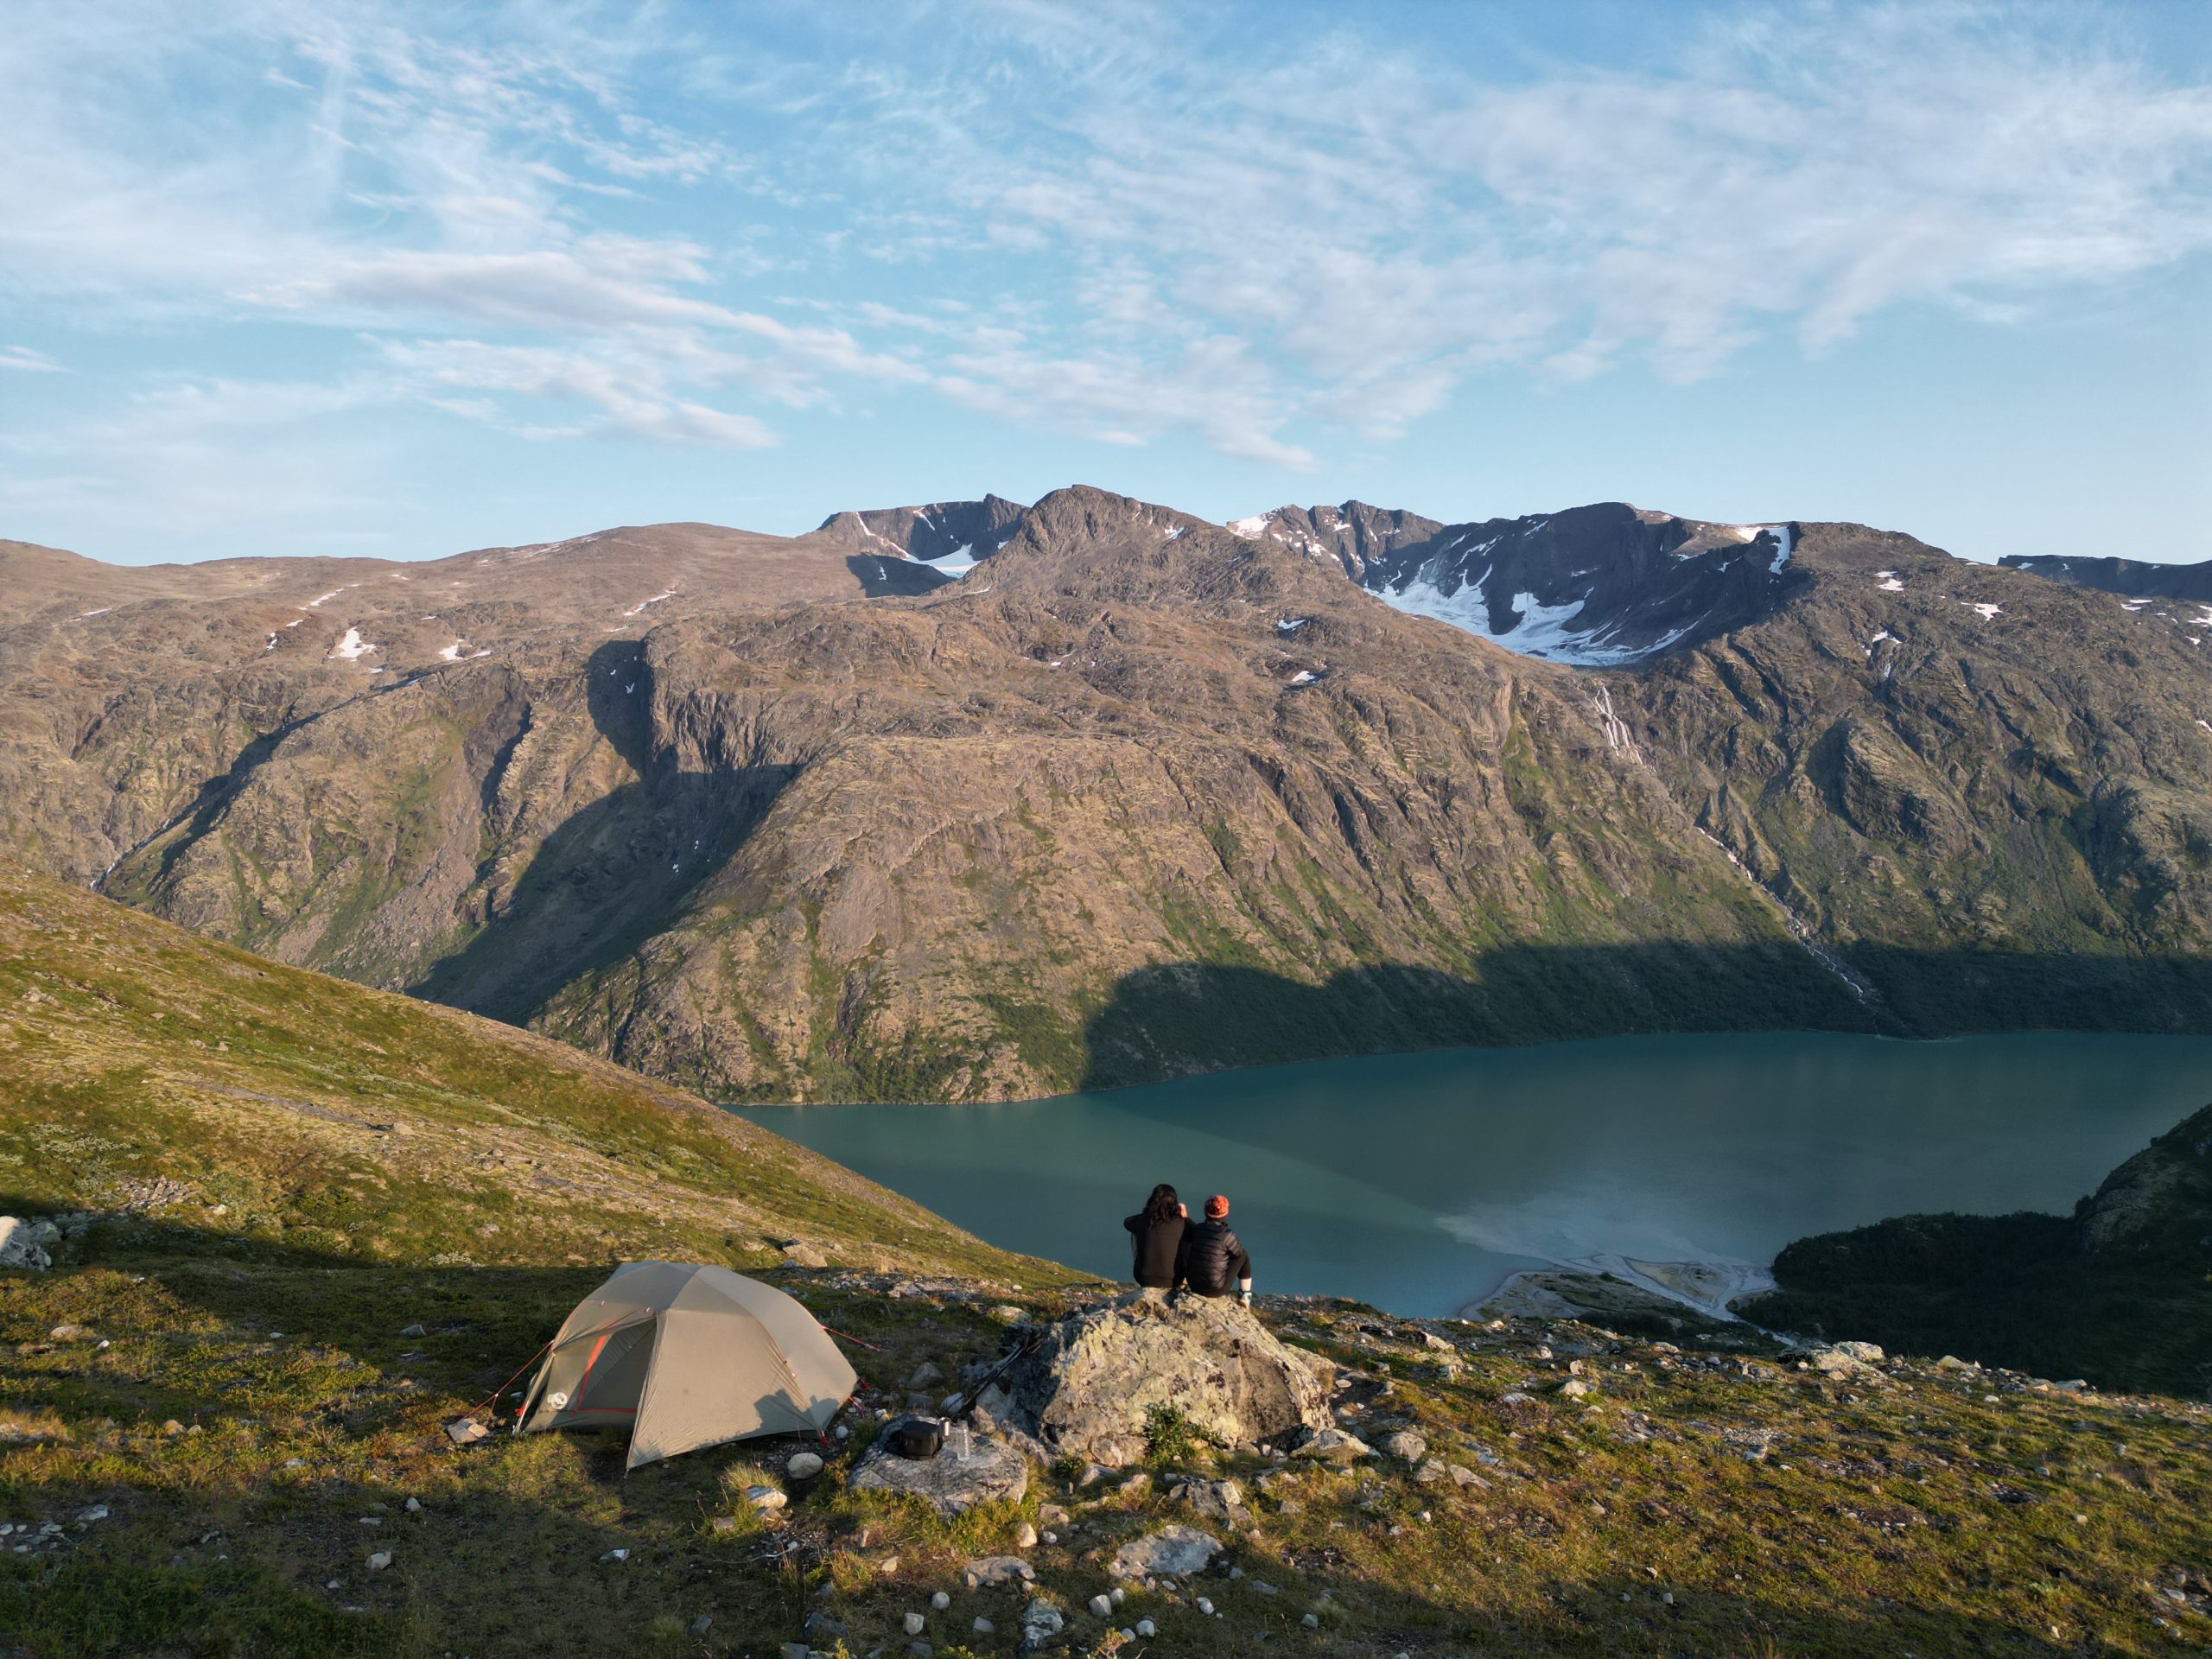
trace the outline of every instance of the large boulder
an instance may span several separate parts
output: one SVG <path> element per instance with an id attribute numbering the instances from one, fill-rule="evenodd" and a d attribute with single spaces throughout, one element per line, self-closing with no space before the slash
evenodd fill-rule
<path id="1" fill-rule="evenodd" d="M 51 1266 L 51 1258 L 45 1246 L 55 1241 L 60 1234 L 51 1222 L 26 1220 L 12 1217 L 0 1216 L 0 1266 L 43 1271 Z"/>
<path id="2" fill-rule="evenodd" d="M 1332 1367 L 1279 1342 L 1251 1313 L 1232 1300 L 1185 1297 L 1168 1304 L 1129 1296 L 1077 1313 L 1052 1325 L 1005 1377 L 1002 1414 L 1009 1427 L 1034 1438 L 1051 1452 L 1116 1468 L 1144 1457 L 1156 1412 L 1173 1411 L 1192 1429 L 1229 1446 L 1329 1426 Z"/>

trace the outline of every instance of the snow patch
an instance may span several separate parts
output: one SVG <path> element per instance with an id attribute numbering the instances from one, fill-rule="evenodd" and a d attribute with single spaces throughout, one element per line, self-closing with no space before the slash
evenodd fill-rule
<path id="1" fill-rule="evenodd" d="M 466 640 L 456 639 L 436 653 L 441 659 L 448 662 L 454 662 L 461 659 L 462 652 Z"/>
<path id="2" fill-rule="evenodd" d="M 278 639 L 278 633 L 275 631 L 271 631 L 268 633 L 264 647 L 264 652 L 275 650 Z"/>
<path id="3" fill-rule="evenodd" d="M 1279 635 L 1288 636 L 1294 634 L 1308 624 L 1311 619 L 1302 618 L 1278 620 L 1274 626 L 1275 631 Z"/>
<path id="4" fill-rule="evenodd" d="M 1793 550 L 1793 536 L 1788 525 L 1769 525 L 1764 528 L 1772 533 L 1777 543 L 1777 550 L 1770 566 L 1770 574 L 1779 575 L 1789 561 Z"/>
<path id="5" fill-rule="evenodd" d="M 1894 635 L 1885 629 L 1878 632 L 1868 640 L 1865 647 L 1866 653 L 1871 658 L 1877 646 L 1883 642 L 1895 639 Z"/>
<path id="6" fill-rule="evenodd" d="M 1876 573 L 1879 590 L 1886 592 L 1901 592 L 1904 590 L 1904 584 L 1893 570 L 1884 569 Z"/>
<path id="7" fill-rule="evenodd" d="M 1268 530 L 1268 519 L 1264 514 L 1230 521 L 1227 527 L 1238 536 L 1249 539 L 1256 539 Z"/>
<path id="8" fill-rule="evenodd" d="M 973 555 L 973 543 L 962 545 L 941 558 L 934 561 L 923 561 L 928 567 L 949 576 L 957 578 L 975 568 L 979 562 Z"/>
<path id="9" fill-rule="evenodd" d="M 625 619 L 638 616 L 648 607 L 676 595 L 677 590 L 668 590 L 641 601 L 621 613 Z"/>
<path id="10" fill-rule="evenodd" d="M 1398 610 L 1444 621 L 1517 653 L 1577 666 L 1612 666 L 1638 661 L 1663 651 L 1689 632 L 1686 626 L 1649 645 L 1639 646 L 1602 645 L 1594 631 L 1571 626 L 1586 603 L 1581 599 L 1554 607 L 1541 604 L 1531 592 L 1516 593 L 1512 606 L 1518 620 L 1502 632 L 1491 628 L 1489 607 L 1477 582 L 1470 581 L 1448 595 L 1424 576 L 1433 563 L 1398 590 L 1381 589 L 1376 595 Z"/>
<path id="11" fill-rule="evenodd" d="M 2002 613 L 2002 607 L 1996 603 L 1959 601 L 1964 606 L 1977 612 L 1986 620 L 1993 620 L 1996 615 Z"/>
<path id="12" fill-rule="evenodd" d="M 1318 677 L 1313 671 L 1302 670 L 1293 676 L 1287 683 L 1294 686 L 1313 683 Z"/>
<path id="13" fill-rule="evenodd" d="M 327 653 L 327 659 L 357 660 L 369 652 L 378 651 L 379 647 L 363 639 L 357 627 L 348 627 L 342 637 Z"/>
<path id="14" fill-rule="evenodd" d="M 105 607 L 79 613 L 75 620 L 85 620 L 104 614 L 110 613 L 113 607 Z"/>
<path id="15" fill-rule="evenodd" d="M 318 608 L 329 600 L 339 596 L 348 588 L 345 586 L 316 597 L 300 608 L 308 609 Z"/>

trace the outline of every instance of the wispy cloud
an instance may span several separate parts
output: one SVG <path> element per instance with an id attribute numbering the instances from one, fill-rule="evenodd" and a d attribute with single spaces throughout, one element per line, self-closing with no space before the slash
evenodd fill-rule
<path id="1" fill-rule="evenodd" d="M 1476 377 L 1592 378 L 1633 363 L 1682 381 L 1717 373 L 1752 343 L 1778 337 L 1819 354 L 1896 307 L 1936 306 L 2001 327 L 2212 247 L 2212 90 L 2180 79 L 2124 39 L 2125 17 L 1943 3 L 1685 10 L 1669 57 L 1624 65 L 1410 50 L 1343 22 L 1256 29 L 1227 13 L 1013 0 L 776 16 L 663 9 L 599 27 L 590 9 L 238 3 L 180 9 L 146 3 L 131 16 L 35 8 L 0 59 L 12 155 L 0 175 L 0 267 L 17 305 L 79 326 L 312 328 L 333 341 L 350 407 L 415 407 L 534 437 L 761 448 L 787 412 L 893 392 L 940 397 L 1005 422 L 1123 444 L 1192 439 L 1226 456 L 1295 470 L 1350 435 L 1386 439 L 1432 414 Z M 58 370 L 40 350 L 0 347 L 0 369 Z"/>

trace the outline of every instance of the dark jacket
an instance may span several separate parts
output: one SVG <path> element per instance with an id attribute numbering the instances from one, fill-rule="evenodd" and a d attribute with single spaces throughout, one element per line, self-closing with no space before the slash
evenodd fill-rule
<path id="1" fill-rule="evenodd" d="M 1210 1220 L 1190 1224 L 1185 1231 L 1178 1268 L 1178 1278 L 1197 1294 L 1218 1297 L 1235 1289 L 1240 1281 L 1249 1279 L 1252 1272 L 1250 1258 L 1225 1220 Z"/>
<path id="2" fill-rule="evenodd" d="M 1124 1227 L 1133 1236 L 1133 1276 L 1138 1286 L 1170 1290 L 1177 1285 L 1177 1267 L 1187 1222 L 1179 1214 L 1160 1222 L 1150 1222 L 1141 1212 L 1125 1218 Z"/>

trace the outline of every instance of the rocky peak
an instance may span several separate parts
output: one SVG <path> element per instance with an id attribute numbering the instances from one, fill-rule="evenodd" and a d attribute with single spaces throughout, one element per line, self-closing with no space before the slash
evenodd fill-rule
<path id="1" fill-rule="evenodd" d="M 2212 561 L 2187 563 L 2161 563 L 2113 556 L 2015 556 L 2001 557 L 1999 564 L 2072 585 L 2137 598 L 2161 598 L 2212 602 Z"/>
<path id="2" fill-rule="evenodd" d="M 1548 514 L 1452 524 L 1351 500 L 1334 507 L 1281 508 L 1230 527 L 1249 539 L 1272 541 L 1339 565 L 1352 582 L 1402 610 L 1444 620 L 1520 653 L 1577 665 L 1629 665 L 1756 621 L 1777 608 L 1789 584 L 1789 565 L 1798 527 L 1792 524 L 1721 525 L 1609 501 Z"/>

